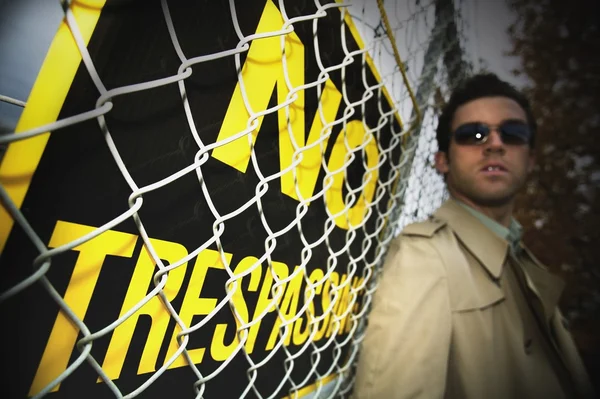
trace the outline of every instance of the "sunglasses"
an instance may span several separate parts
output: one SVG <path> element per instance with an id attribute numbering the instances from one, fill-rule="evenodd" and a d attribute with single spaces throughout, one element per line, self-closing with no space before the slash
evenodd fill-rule
<path id="1" fill-rule="evenodd" d="M 480 145 L 485 143 L 488 139 L 493 129 L 495 129 L 499 132 L 502 142 L 507 145 L 525 145 L 530 142 L 532 135 L 531 129 L 525 122 L 519 121 L 507 121 L 495 126 L 479 122 L 468 123 L 460 126 L 453 132 L 454 141 L 460 145 Z"/>

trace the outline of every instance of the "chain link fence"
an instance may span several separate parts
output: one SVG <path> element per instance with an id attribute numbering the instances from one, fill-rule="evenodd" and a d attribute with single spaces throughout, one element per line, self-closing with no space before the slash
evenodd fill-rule
<path id="1" fill-rule="evenodd" d="M 370 3 L 259 1 L 173 2 L 165 0 L 145 4 L 129 1 L 64 1 L 64 17 L 14 132 L 0 136 L 6 149 L 0 168 L 0 270 L 0 311 L 10 330 L 0 346 L 10 397 L 258 397 L 348 397 L 352 390 L 352 374 L 377 277 L 390 242 L 405 224 L 427 217 L 446 197 L 443 179 L 432 169 L 437 111 L 449 89 L 470 69 L 461 57 L 459 16 L 450 0 Z"/>

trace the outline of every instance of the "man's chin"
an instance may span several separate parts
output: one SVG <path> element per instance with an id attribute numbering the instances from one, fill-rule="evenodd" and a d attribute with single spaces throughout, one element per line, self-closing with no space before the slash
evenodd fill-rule
<path id="1" fill-rule="evenodd" d="M 494 195 L 486 195 L 488 196 L 481 195 L 473 196 L 471 200 L 481 206 L 488 207 L 502 207 L 508 205 L 513 202 L 515 198 L 515 194 L 498 194 Z"/>
<path id="2" fill-rule="evenodd" d="M 458 187 L 449 184 L 448 188 L 451 194 L 458 199 L 463 199 L 466 203 L 471 202 L 478 206 L 487 207 L 502 207 L 510 204 L 514 202 L 518 189 L 515 187 L 506 185 L 491 187 L 488 185 L 479 185 L 475 184 Z"/>

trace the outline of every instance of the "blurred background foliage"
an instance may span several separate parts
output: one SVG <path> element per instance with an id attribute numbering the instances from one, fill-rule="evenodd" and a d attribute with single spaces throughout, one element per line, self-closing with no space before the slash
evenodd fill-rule
<path id="1" fill-rule="evenodd" d="M 594 380 L 600 379 L 600 123 L 600 2 L 596 0 L 565 1 L 561 0 L 506 0 L 518 19 L 508 28 L 514 50 L 508 55 L 521 57 L 521 68 L 513 72 L 517 75 L 524 74 L 530 83 L 524 89 L 531 100 L 539 127 L 536 148 L 537 165 L 526 188 L 517 199 L 517 219 L 524 225 L 524 240 L 540 260 L 565 279 L 567 286 L 560 305 Z"/>

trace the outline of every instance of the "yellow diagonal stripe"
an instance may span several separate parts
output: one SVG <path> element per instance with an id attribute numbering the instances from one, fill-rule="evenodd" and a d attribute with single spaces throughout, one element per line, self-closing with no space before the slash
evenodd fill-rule
<path id="1" fill-rule="evenodd" d="M 33 87 L 17 126 L 16 131 L 21 132 L 56 121 L 73 80 L 81 60 L 81 56 L 66 21 L 63 20 L 53 40 Z M 34 174 L 49 138 L 49 132 L 29 139 L 10 144 L 0 166 L 0 181 L 17 207 L 21 207 Z M 88 0 L 84 2 L 74 0 L 71 7 L 84 41 L 87 46 L 106 0 Z M 0 207 L 0 254 L 2 252 L 14 223 L 12 218 L 4 207 Z"/>

